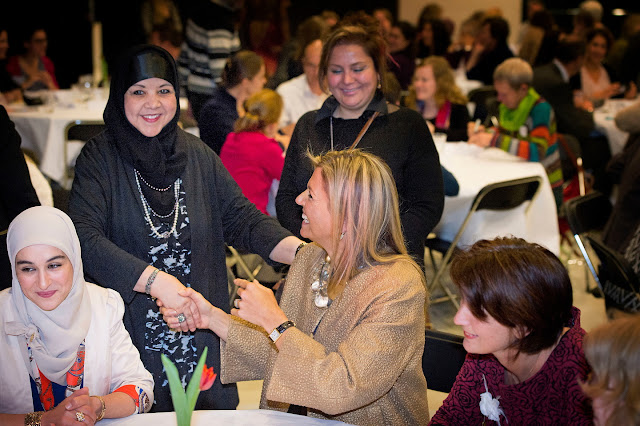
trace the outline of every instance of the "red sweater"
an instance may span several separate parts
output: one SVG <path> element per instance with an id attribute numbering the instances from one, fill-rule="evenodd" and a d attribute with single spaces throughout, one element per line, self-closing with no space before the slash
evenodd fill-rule
<path id="1" fill-rule="evenodd" d="M 488 389 L 494 398 L 499 398 L 499 405 L 503 409 L 507 421 L 501 416 L 500 425 L 593 425 L 593 415 L 589 399 L 582 393 L 578 380 L 586 380 L 590 369 L 586 361 L 582 347 L 582 343 L 585 332 L 580 325 L 580 311 L 574 307 L 571 328 L 562 338 L 540 371 L 523 383 L 511 385 L 504 385 L 504 368 L 493 355 L 468 354 L 450 393 L 432 419 L 430 425 L 493 425 L 498 423 L 484 418 L 479 409 L 480 395 L 485 392 L 483 374 L 486 379 Z"/>
<path id="2" fill-rule="evenodd" d="M 232 132 L 227 137 L 221 151 L 220 157 L 224 165 L 241 188 L 244 195 L 251 202 L 262 212 L 267 214 L 266 208 L 268 203 L 269 191 L 274 180 L 280 180 L 281 173 L 284 165 L 284 153 L 276 140 L 270 138 L 259 132 L 242 132 L 238 133 Z"/>

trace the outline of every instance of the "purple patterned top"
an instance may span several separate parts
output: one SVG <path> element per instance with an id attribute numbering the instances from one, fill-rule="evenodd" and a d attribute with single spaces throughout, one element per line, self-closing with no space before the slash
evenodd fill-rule
<path id="1" fill-rule="evenodd" d="M 485 425 L 497 424 L 482 415 L 479 408 L 480 396 L 485 391 L 483 379 L 483 374 L 486 379 L 489 391 L 495 398 L 499 397 L 500 406 L 504 411 L 505 417 L 500 417 L 500 425 L 558 425 L 562 424 L 581 425 L 593 425 L 593 416 L 590 401 L 582 392 L 577 379 L 585 380 L 590 370 L 583 353 L 582 343 L 585 332 L 580 325 L 580 310 L 572 307 L 573 322 L 540 371 L 520 384 L 504 385 L 504 368 L 493 355 L 468 354 L 449 395 L 431 420 L 430 425 Z"/>

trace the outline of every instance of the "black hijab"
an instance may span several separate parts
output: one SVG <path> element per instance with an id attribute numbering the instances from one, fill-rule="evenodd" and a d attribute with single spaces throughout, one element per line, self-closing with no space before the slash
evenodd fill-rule
<path id="1" fill-rule="evenodd" d="M 147 182 L 154 186 L 163 188 L 172 184 L 182 173 L 186 164 L 186 151 L 179 141 L 177 124 L 180 113 L 179 98 L 179 81 L 175 63 L 171 55 L 164 49 L 151 45 L 138 45 L 128 50 L 121 56 L 111 81 L 109 98 L 103 116 L 107 130 L 114 141 L 117 149 L 122 158 L 138 170 Z M 155 77 L 164 79 L 174 86 L 177 105 L 176 114 L 155 137 L 147 137 L 140 133 L 127 119 L 124 107 L 124 96 L 129 87 L 142 80 Z"/>

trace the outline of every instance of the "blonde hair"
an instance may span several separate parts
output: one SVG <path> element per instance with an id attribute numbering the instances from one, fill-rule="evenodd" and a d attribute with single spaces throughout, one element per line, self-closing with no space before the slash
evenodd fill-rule
<path id="1" fill-rule="evenodd" d="M 278 122 L 283 108 L 283 102 L 281 96 L 276 92 L 270 89 L 264 89 L 251 96 L 244 102 L 245 115 L 236 120 L 234 127 L 235 133 L 244 132 L 251 132 L 262 131 L 268 125 Z"/>
<path id="2" fill-rule="evenodd" d="M 524 84 L 530 87 L 533 81 L 533 71 L 531 66 L 528 62 L 521 58 L 514 57 L 506 60 L 499 65 L 495 70 L 493 76 L 493 81 L 502 81 L 507 82 L 512 89 L 517 90 Z"/>
<path id="3" fill-rule="evenodd" d="M 453 72 L 448 62 L 445 58 L 438 56 L 431 56 L 421 61 L 416 68 L 416 72 L 421 67 L 431 66 L 436 83 L 436 89 L 435 98 L 436 104 L 439 108 L 447 101 L 457 104 L 466 105 L 468 101 L 467 97 L 463 94 L 461 90 L 456 84 Z M 409 90 L 409 94 L 406 103 L 407 107 L 417 110 L 417 100 L 415 90 L 412 84 Z"/>
<path id="4" fill-rule="evenodd" d="M 604 405 L 613 407 L 610 417 L 606 421 L 606 426 L 623 425 L 640 425 L 640 313 L 616 319 L 589 332 L 584 339 L 583 347 L 586 358 L 593 370 L 587 383 L 581 383 L 584 393 L 592 399 L 600 398 Z"/>
<path id="5" fill-rule="evenodd" d="M 396 186 L 390 170 L 384 161 L 374 155 L 356 149 L 352 150 L 333 151 L 317 156 L 309 155 L 313 166 L 320 169 L 325 189 L 329 198 L 329 209 L 333 219 L 333 228 L 334 241 L 332 265 L 332 272 L 328 285 L 329 297 L 334 298 L 340 293 L 348 281 L 362 268 L 374 265 L 403 261 L 423 275 L 420 269 L 407 253 L 400 222 L 399 205 Z M 341 239 L 342 229 L 346 231 Z"/>

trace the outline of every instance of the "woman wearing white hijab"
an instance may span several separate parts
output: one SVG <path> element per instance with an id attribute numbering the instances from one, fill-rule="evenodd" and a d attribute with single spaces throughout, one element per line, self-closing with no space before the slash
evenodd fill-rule
<path id="1" fill-rule="evenodd" d="M 27 209 L 14 219 L 8 230 L 7 245 L 12 268 L 12 287 L 0 293 L 0 424 L 12 425 L 69 424 L 81 422 L 93 424 L 102 418 L 115 418 L 148 411 L 153 400 L 153 379 L 142 363 L 139 355 L 122 323 L 124 303 L 116 291 L 85 282 L 79 242 L 73 223 L 65 213 L 52 207 L 39 206 Z"/>

